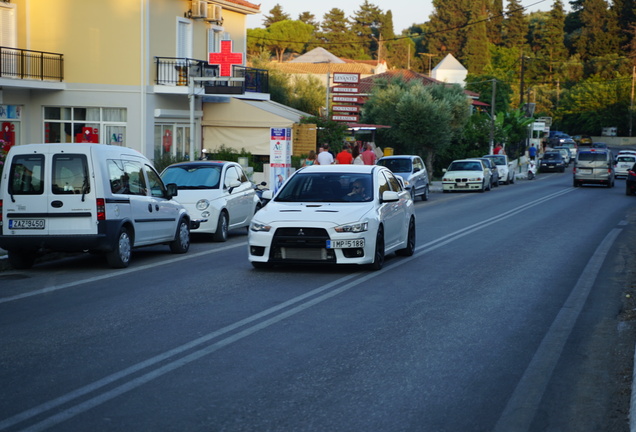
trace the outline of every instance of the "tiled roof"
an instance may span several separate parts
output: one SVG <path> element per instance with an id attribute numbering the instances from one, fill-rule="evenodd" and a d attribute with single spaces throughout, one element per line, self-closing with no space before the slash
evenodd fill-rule
<path id="1" fill-rule="evenodd" d="M 338 64 L 328 63 L 285 63 L 271 62 L 266 66 L 271 69 L 275 69 L 285 73 L 296 74 L 324 74 L 337 72 L 350 73 L 359 73 L 365 75 L 374 74 L 374 67 L 365 64 L 357 63 L 342 63 Z"/>
<path id="2" fill-rule="evenodd" d="M 260 9 L 260 4 L 257 5 L 244 0 L 225 0 L 229 2 L 229 3 L 233 3 L 238 5 L 255 9 Z"/>

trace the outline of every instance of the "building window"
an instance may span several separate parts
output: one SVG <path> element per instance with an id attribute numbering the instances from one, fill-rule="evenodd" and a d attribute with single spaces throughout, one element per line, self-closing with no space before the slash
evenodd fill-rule
<path id="1" fill-rule="evenodd" d="M 96 143 L 126 146 L 126 132 L 127 112 L 125 108 L 65 107 L 44 107 L 44 142 L 49 143 Z"/>
<path id="2" fill-rule="evenodd" d="M 167 158 L 172 158 L 179 161 L 189 160 L 190 154 L 190 125 L 181 123 L 158 123 L 155 125 L 154 148 L 154 153 L 155 161 Z"/>

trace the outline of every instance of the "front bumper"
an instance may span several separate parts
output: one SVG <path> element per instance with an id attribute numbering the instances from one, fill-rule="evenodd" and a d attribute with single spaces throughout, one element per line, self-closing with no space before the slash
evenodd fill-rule
<path id="1" fill-rule="evenodd" d="M 321 226 L 317 224 L 310 227 L 302 224 L 288 224 L 284 226 L 272 227 L 269 232 L 257 232 L 250 230 L 248 244 L 248 257 L 251 262 L 257 262 L 275 264 L 313 264 L 317 263 L 336 264 L 369 264 L 373 262 L 375 247 L 375 235 L 377 227 L 370 227 L 367 231 L 360 233 L 338 233 L 332 228 L 336 226 Z M 350 240 L 353 239 L 364 239 L 364 247 L 327 249 L 327 240 Z"/>

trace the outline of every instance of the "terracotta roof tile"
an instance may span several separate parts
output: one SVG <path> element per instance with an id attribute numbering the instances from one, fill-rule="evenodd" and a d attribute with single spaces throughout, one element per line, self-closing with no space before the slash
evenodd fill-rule
<path id="1" fill-rule="evenodd" d="M 225 0 L 227 1 L 238 5 L 255 9 L 260 10 L 260 4 L 254 4 L 244 0 Z"/>

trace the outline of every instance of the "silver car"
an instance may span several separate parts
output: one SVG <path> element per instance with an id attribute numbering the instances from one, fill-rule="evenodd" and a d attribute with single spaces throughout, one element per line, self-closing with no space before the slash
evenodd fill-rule
<path id="1" fill-rule="evenodd" d="M 420 195 L 423 201 L 427 201 L 429 197 L 429 192 L 430 186 L 428 173 L 425 165 L 420 157 L 415 155 L 395 155 L 393 156 L 387 156 L 383 157 L 377 161 L 377 165 L 385 166 L 391 170 L 396 175 L 400 177 L 404 180 L 405 187 L 410 193 L 413 200 Z"/>

